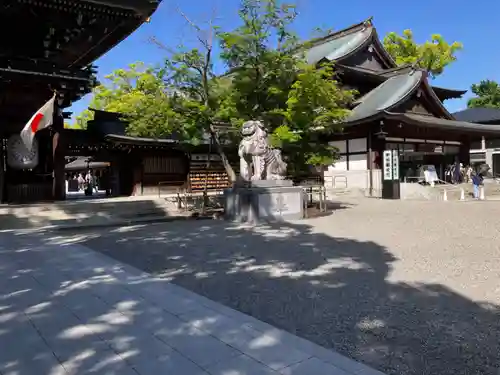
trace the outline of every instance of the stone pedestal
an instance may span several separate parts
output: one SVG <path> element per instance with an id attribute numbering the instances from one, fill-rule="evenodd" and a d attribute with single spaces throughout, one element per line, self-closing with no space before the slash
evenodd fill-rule
<path id="1" fill-rule="evenodd" d="M 254 223 L 293 220 L 304 218 L 304 195 L 301 187 L 289 186 L 292 181 L 279 181 L 275 183 L 271 181 L 259 181 L 252 183 L 250 187 L 240 187 L 233 189 L 228 189 L 224 191 L 225 214 L 227 219 L 242 222 L 249 222 Z"/>

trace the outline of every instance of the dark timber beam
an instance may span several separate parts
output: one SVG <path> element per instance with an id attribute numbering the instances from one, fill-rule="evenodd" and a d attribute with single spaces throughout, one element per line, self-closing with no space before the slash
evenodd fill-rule
<path id="1" fill-rule="evenodd" d="M 131 10 L 144 16 L 149 16 L 157 7 L 160 1 L 154 0 L 85 0 L 84 2 L 97 4 L 111 7 L 120 9 Z"/>
<path id="2" fill-rule="evenodd" d="M 5 177 L 5 172 L 4 168 L 5 162 L 5 157 L 4 142 L 2 138 L 0 136 L 0 203 L 4 203 L 4 197 Z"/>

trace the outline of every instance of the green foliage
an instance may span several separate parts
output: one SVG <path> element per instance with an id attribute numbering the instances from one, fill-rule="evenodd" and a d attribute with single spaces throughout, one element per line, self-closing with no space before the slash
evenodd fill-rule
<path id="1" fill-rule="evenodd" d="M 292 168 L 297 171 L 304 170 L 308 164 L 321 165 L 332 163 L 335 156 L 334 151 L 320 137 L 338 130 L 348 112 L 346 108 L 353 97 L 353 92 L 341 89 L 337 83 L 332 65 L 325 65 L 319 68 L 307 65 L 304 58 L 298 51 L 299 41 L 290 28 L 297 16 L 295 7 L 277 0 L 242 0 L 239 12 L 241 25 L 229 32 L 222 32 L 211 24 L 209 30 L 203 30 L 185 17 L 186 21 L 194 28 L 199 42 L 198 48 L 187 50 L 181 47 L 173 50 L 154 41 L 169 54 L 160 68 L 145 67 L 142 63 L 132 64 L 129 68 L 115 71 L 95 91 L 91 107 L 123 113 L 130 122 L 129 131 L 133 135 L 162 137 L 172 131 L 177 131 L 192 144 L 197 144 L 208 135 L 214 140 L 222 157 L 223 155 L 219 142 L 214 130 L 214 124 L 221 123 L 231 124 L 233 132 L 225 136 L 236 143 L 239 128 L 245 120 L 262 120 L 266 126 L 273 146 L 282 148 Z M 213 59 L 217 57 L 226 64 L 229 73 L 221 77 L 215 75 L 213 69 Z M 89 118 L 89 113 L 85 112 L 76 120 L 83 125 Z M 213 56 L 213 43 L 219 43 L 219 56 Z"/>
<path id="2" fill-rule="evenodd" d="M 186 132 L 191 135 L 191 144 L 196 144 L 203 139 L 209 139 L 210 143 L 214 145 L 220 157 L 230 181 L 235 182 L 236 175 L 226 156 L 214 126 L 218 121 L 217 112 L 225 91 L 229 90 L 231 86 L 227 81 L 220 83 L 213 71 L 213 39 L 218 28 L 210 23 L 209 31 L 204 31 L 185 17 L 186 21 L 195 29 L 201 47 L 186 51 L 181 48 L 169 58 L 165 60 L 163 71 L 166 75 L 165 79 L 170 95 L 172 106 Z M 208 187 L 205 183 L 205 193 Z"/>
<path id="3" fill-rule="evenodd" d="M 500 108 L 500 85 L 496 81 L 490 80 L 483 80 L 478 84 L 473 84 L 471 87 L 471 91 L 477 96 L 468 100 L 468 108 Z"/>
<path id="4" fill-rule="evenodd" d="M 217 84 L 217 80 L 213 72 L 213 68 L 211 62 L 207 60 L 207 55 L 196 48 L 191 50 L 178 52 L 171 57 L 165 60 L 164 69 L 166 73 L 165 82 L 171 93 L 171 101 L 173 109 L 191 135 L 191 143 L 196 144 L 200 143 L 203 138 L 210 133 L 210 126 L 214 121 L 214 113 L 217 107 L 217 97 L 215 88 Z"/>
<path id="5" fill-rule="evenodd" d="M 131 135 L 137 136 L 159 138 L 167 136 L 173 132 L 180 133 L 180 136 L 189 136 L 180 125 L 177 115 L 172 109 L 164 79 L 164 71 L 147 66 L 141 62 L 130 64 L 127 69 L 119 69 L 105 77 L 105 82 L 96 88 L 90 106 L 92 108 L 124 114 L 124 118 L 128 123 L 127 132 Z M 85 110 L 77 119 L 77 123 L 82 127 L 86 127 L 86 122 L 92 119 L 92 111 Z"/>
<path id="6" fill-rule="evenodd" d="M 91 120 L 93 120 L 93 112 L 87 109 L 86 109 L 76 116 L 75 121 L 73 125 L 76 128 L 82 129 L 86 129 L 87 127 L 87 122 Z M 92 105 L 94 101 L 92 99 L 91 104 Z M 98 88 L 94 89 L 95 90 Z"/>
<path id="7" fill-rule="evenodd" d="M 394 59 L 398 65 L 409 64 L 416 64 L 421 68 L 427 71 L 431 77 L 435 77 L 443 73 L 444 68 L 455 61 L 457 52 L 463 49 L 462 43 L 458 42 L 454 42 L 449 45 L 440 34 L 432 34 L 430 42 L 429 40 L 419 45 L 414 39 L 411 29 L 405 29 L 401 35 L 394 32 L 388 33 L 383 41 L 384 47 Z"/>
<path id="8" fill-rule="evenodd" d="M 78 124 L 72 124 L 65 121 L 64 124 L 64 128 L 67 129 L 82 129 L 78 127 Z"/>
<path id="9" fill-rule="evenodd" d="M 319 68 L 306 64 L 304 57 L 296 53 L 299 42 L 290 27 L 297 15 L 294 6 L 284 4 L 277 0 L 244 0 L 240 9 L 242 25 L 233 31 L 220 34 L 222 52 L 221 57 L 232 71 L 230 75 L 232 86 L 223 101 L 219 115 L 237 126 L 241 121 L 256 119 L 263 120 L 268 130 L 272 144 L 283 149 L 292 168 L 298 171 L 311 164 L 318 165 L 332 163 L 334 155 L 325 142 L 318 141 L 320 134 L 329 133 L 339 130 L 342 121 L 348 113 L 346 107 L 353 97 L 353 92 L 342 90 L 336 83 L 332 65 L 326 65 Z"/>

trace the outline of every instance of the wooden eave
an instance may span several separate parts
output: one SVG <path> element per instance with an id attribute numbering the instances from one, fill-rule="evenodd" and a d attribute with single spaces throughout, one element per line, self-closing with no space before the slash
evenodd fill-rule
<path id="1" fill-rule="evenodd" d="M 132 146 L 151 146 L 163 148 L 171 148 L 179 145 L 179 142 L 173 139 L 158 139 L 137 137 L 122 135 L 112 134 L 108 134 L 103 137 L 104 141 L 115 144 L 125 145 Z"/>
<path id="2" fill-rule="evenodd" d="M 349 132 L 350 127 L 354 129 L 360 126 L 372 126 L 381 122 L 379 121 L 386 121 L 439 131 L 453 132 L 457 139 L 464 136 L 472 136 L 478 139 L 484 136 L 493 136 L 500 137 L 500 127 L 493 125 L 487 125 L 458 121 L 450 119 L 438 118 L 430 116 L 406 113 L 400 113 L 388 111 L 382 111 L 370 116 L 344 124 L 344 128 Z"/>
<path id="3" fill-rule="evenodd" d="M 438 97 L 428 81 L 428 74 L 427 77 L 422 80 L 421 85 L 422 90 L 429 99 L 430 104 L 435 110 L 436 117 L 440 117 L 445 119 L 454 120 L 453 116 L 444 106 L 442 102 Z"/>
<path id="4" fill-rule="evenodd" d="M 132 148 L 137 147 L 150 147 L 168 149 L 179 147 L 179 142 L 172 139 L 157 139 L 137 137 L 114 134 L 109 134 L 102 136 L 86 130 L 76 129 L 64 129 L 62 132 L 62 137 L 64 144 L 74 147 L 79 148 L 99 149 L 108 146 L 112 148 L 127 146 Z"/>
<path id="5" fill-rule="evenodd" d="M 130 10 L 134 11 L 136 13 L 146 17 L 150 16 L 157 8 L 161 0 L 86 0 L 82 2 L 88 3 L 92 3 L 106 6 L 119 9 Z"/>
<path id="6" fill-rule="evenodd" d="M 374 29 L 372 36 L 372 42 L 374 49 L 374 53 L 376 53 L 379 58 L 384 62 L 386 66 L 384 67 L 387 69 L 397 68 L 397 64 L 384 47 L 381 42 L 377 32 L 375 28 Z"/>
<path id="7" fill-rule="evenodd" d="M 11 40 L 4 36 L 7 45 L 3 49 L 3 53 L 17 57 L 23 57 L 33 61 L 46 61 L 64 68 L 86 66 L 100 57 L 129 35 L 145 22 L 158 6 L 158 1 L 141 0 L 4 0 L 2 4 L 2 30 L 5 35 L 7 31 L 20 34 L 16 45 L 16 38 Z"/>

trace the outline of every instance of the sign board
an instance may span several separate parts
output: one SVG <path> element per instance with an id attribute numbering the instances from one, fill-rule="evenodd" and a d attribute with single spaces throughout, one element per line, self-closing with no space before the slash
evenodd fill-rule
<path id="1" fill-rule="evenodd" d="M 393 178 L 392 158 L 392 154 L 393 155 L 391 150 L 385 150 L 383 153 L 383 179 L 386 180 L 392 180 Z"/>
<path id="2" fill-rule="evenodd" d="M 210 154 L 192 154 L 191 156 L 191 160 L 194 161 L 208 161 L 209 155 Z M 210 155 L 210 160 L 213 161 L 221 161 L 221 158 L 219 154 L 213 153 L 211 154 Z"/>
<path id="3" fill-rule="evenodd" d="M 395 180 L 399 180 L 399 157 L 398 150 L 392 150 L 392 179 Z"/>
<path id="4" fill-rule="evenodd" d="M 436 169 L 434 165 L 425 165 L 421 167 L 421 171 L 423 171 L 424 178 L 425 182 L 426 182 L 432 185 L 437 181 L 439 180 L 439 178 L 437 174 Z"/>

